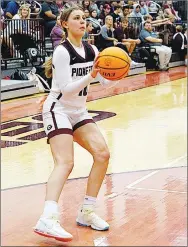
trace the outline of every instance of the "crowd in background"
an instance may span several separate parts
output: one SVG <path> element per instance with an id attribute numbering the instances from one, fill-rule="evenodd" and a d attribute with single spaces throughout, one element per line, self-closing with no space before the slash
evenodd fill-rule
<path id="1" fill-rule="evenodd" d="M 51 0 L 41 1 L 37 1 L 39 4 L 32 0 L 24 1 L 5 1 L 5 0 L 1 2 L 1 20 L 2 32 L 7 29 L 6 23 L 6 19 L 14 19 L 24 20 L 32 18 L 41 18 L 44 27 L 45 35 L 51 37 L 54 48 L 65 38 L 65 34 L 60 22 L 59 18 L 62 10 L 76 4 L 82 5 L 87 21 L 87 25 L 86 32 L 83 38 L 85 40 L 96 45 L 101 50 L 110 46 L 118 46 L 123 49 L 131 56 L 136 47 L 146 43 L 155 47 L 160 59 L 163 60 L 161 68 L 166 67 L 165 59 L 169 59 L 162 57 L 164 52 L 167 53 L 167 58 L 171 57 L 171 49 L 166 46 L 171 46 L 173 51 L 179 52 L 181 57 L 185 57 L 187 46 L 187 31 L 181 16 L 181 12 L 174 8 L 173 1 L 168 0 L 160 1 L 131 1 L 127 0 L 123 1 L 98 1 L 94 0 L 74 1 Z M 24 29 L 24 25 L 20 25 L 19 27 L 14 26 L 7 35 L 11 35 L 16 30 Z M 99 36 L 95 36 L 100 29 L 101 25 L 101 33 Z M 10 46 L 12 44 L 6 44 Z"/>

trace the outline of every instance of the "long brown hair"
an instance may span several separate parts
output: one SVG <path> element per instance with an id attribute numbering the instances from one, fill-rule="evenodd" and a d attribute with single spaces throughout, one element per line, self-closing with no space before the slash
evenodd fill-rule
<path id="1" fill-rule="evenodd" d="M 64 21 L 68 21 L 68 19 L 71 13 L 76 10 L 83 10 L 81 6 L 76 5 L 74 6 L 73 4 L 73 6 L 69 8 L 62 11 L 60 16 L 60 20 L 61 24 L 61 26 Z M 52 56 L 50 59 L 43 64 L 43 66 L 45 69 L 45 76 L 48 78 L 52 78 Z M 67 38 L 68 35 L 67 30 L 68 29 L 63 28 L 65 32 Z M 64 39 L 60 42 L 62 43 Z"/>

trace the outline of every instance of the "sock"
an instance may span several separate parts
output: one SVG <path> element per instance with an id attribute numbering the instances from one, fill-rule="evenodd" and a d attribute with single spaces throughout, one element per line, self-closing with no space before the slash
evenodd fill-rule
<path id="1" fill-rule="evenodd" d="M 55 201 L 45 201 L 45 204 L 43 214 L 44 217 L 48 217 L 54 215 L 59 215 L 58 207 L 58 203 Z"/>
<path id="2" fill-rule="evenodd" d="M 82 208 L 84 209 L 88 209 L 93 210 L 96 203 L 97 198 L 95 197 L 88 196 L 86 195 L 84 199 L 83 205 Z"/>

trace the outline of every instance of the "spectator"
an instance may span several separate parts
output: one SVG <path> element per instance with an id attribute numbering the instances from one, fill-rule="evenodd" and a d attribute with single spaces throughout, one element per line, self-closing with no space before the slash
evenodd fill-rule
<path id="1" fill-rule="evenodd" d="M 107 15 L 105 19 L 105 25 L 102 26 L 101 31 L 101 47 L 102 49 L 113 46 L 116 44 L 117 44 L 118 40 L 116 39 L 115 39 L 114 35 L 113 20 L 112 16 L 108 15 Z"/>
<path id="2" fill-rule="evenodd" d="M 100 24 L 100 19 L 97 18 L 97 12 L 94 8 L 90 13 L 90 20 L 94 20 L 93 21 L 97 23 L 95 24 L 96 23 L 92 23 L 92 24 L 95 29 L 98 29 Z"/>
<path id="3" fill-rule="evenodd" d="M 56 48 L 56 46 L 60 44 L 63 39 L 65 39 L 65 33 L 62 27 L 60 20 L 60 15 L 58 16 L 57 17 L 56 25 L 53 28 L 50 34 L 52 42 L 54 48 Z"/>
<path id="4" fill-rule="evenodd" d="M 167 0 L 163 6 L 165 16 L 168 18 L 171 16 L 175 16 L 174 17 L 176 21 L 180 21 L 181 19 L 178 15 L 176 11 L 173 7 L 172 1 L 171 0 Z"/>
<path id="5" fill-rule="evenodd" d="M 112 13 L 113 11 L 114 13 L 115 8 L 118 4 L 117 1 L 111 1 L 110 4 Z"/>
<path id="6" fill-rule="evenodd" d="M 127 18 L 130 17 L 130 11 L 129 13 L 130 6 L 129 5 L 125 5 L 123 8 L 123 17 Z"/>
<path id="7" fill-rule="evenodd" d="M 4 12 L 1 6 L 1 22 L 0 27 L 1 33 L 4 28 Z"/>
<path id="8" fill-rule="evenodd" d="M 141 7 L 140 11 L 143 16 L 149 14 L 149 11 L 147 6 L 145 2 L 146 1 L 140 1 L 140 5 Z"/>
<path id="9" fill-rule="evenodd" d="M 63 1 L 64 0 L 57 0 L 55 1 L 58 8 L 59 14 L 61 13 L 64 8 Z"/>
<path id="10" fill-rule="evenodd" d="M 19 1 L 10 1 L 7 5 L 5 11 L 5 19 L 12 19 L 14 15 L 16 15 L 19 9 L 20 5 L 19 6 Z"/>
<path id="11" fill-rule="evenodd" d="M 59 14 L 58 6 L 55 4 L 53 0 L 47 0 L 41 4 L 42 8 L 40 15 L 41 18 L 44 19 L 45 35 L 48 36 L 49 36 L 51 32 L 53 27 L 55 26 L 57 17 Z"/>
<path id="12" fill-rule="evenodd" d="M 117 46 L 121 48 L 127 52 L 126 46 L 121 43 L 118 43 L 118 41 L 114 36 L 113 19 L 111 15 L 107 15 L 105 19 L 105 25 L 103 25 L 101 29 L 101 33 L 100 38 L 101 38 L 100 43 L 100 48 L 104 49 L 108 47 Z"/>
<path id="13" fill-rule="evenodd" d="M 134 17 L 141 18 L 142 22 L 143 21 L 143 17 L 140 11 L 141 11 L 141 8 L 139 4 L 134 4 L 133 6 L 134 10 L 133 11 L 130 15 L 130 17 Z"/>
<path id="14" fill-rule="evenodd" d="M 111 8 L 109 4 L 105 4 L 103 8 L 103 10 L 100 15 L 99 18 L 100 19 L 102 20 L 102 25 L 106 24 L 105 23 L 105 21 L 106 15 L 107 17 L 110 13 L 111 12 Z"/>
<path id="15" fill-rule="evenodd" d="M 179 55 L 181 60 L 185 60 L 185 59 L 187 52 L 187 41 L 186 36 L 182 33 L 183 29 L 182 26 L 178 25 L 177 27 L 176 25 L 176 33 L 173 37 L 172 46 L 172 50 L 173 52 L 177 52 Z"/>
<path id="16" fill-rule="evenodd" d="M 86 31 L 82 39 L 85 41 L 86 41 L 90 44 L 93 44 L 94 42 L 94 40 L 92 36 L 89 35 L 92 33 L 93 27 L 91 22 L 87 21 L 86 24 Z"/>
<path id="17" fill-rule="evenodd" d="M 121 27 L 116 28 L 114 32 L 114 35 L 117 40 L 126 46 L 129 56 L 130 54 L 130 57 L 135 48 L 137 44 L 139 44 L 142 42 L 138 39 L 130 39 L 129 36 L 129 31 L 131 31 L 128 27 L 128 20 L 126 18 L 122 18 L 122 23 Z"/>
<path id="18" fill-rule="evenodd" d="M 100 10 L 98 8 L 97 3 L 96 5 L 95 0 L 91 0 L 90 3 L 89 10 L 91 13 L 94 9 L 96 11 L 98 16 L 99 16 L 100 12 Z"/>
<path id="19" fill-rule="evenodd" d="M 30 13 L 31 11 L 28 4 L 23 4 L 19 9 L 17 14 L 13 16 L 12 21 L 10 21 L 6 28 L 3 31 L 4 35 L 4 42 L 8 47 L 10 51 L 11 56 L 13 56 L 13 45 L 11 36 L 18 33 L 23 34 L 29 35 L 31 31 L 30 29 L 29 20 L 26 20 L 30 18 Z"/>
<path id="20" fill-rule="evenodd" d="M 165 71 L 169 69 L 168 65 L 171 57 L 172 51 L 169 47 L 162 45 L 163 40 L 158 38 L 156 33 L 154 32 L 152 32 L 152 27 L 150 22 L 145 22 L 144 25 L 144 29 L 141 30 L 140 35 L 139 37 L 143 44 L 146 44 L 150 46 L 151 47 L 155 48 L 156 52 L 159 56 L 159 66 L 160 70 Z"/>
<path id="21" fill-rule="evenodd" d="M 122 9 L 120 5 L 116 5 L 115 7 L 114 5 L 114 12 L 110 15 L 114 18 L 113 19 L 114 28 L 116 28 L 120 25 L 121 19 L 120 14 L 122 11 Z"/>
<path id="22" fill-rule="evenodd" d="M 88 18 L 90 17 L 90 13 L 88 9 L 86 9 L 88 8 L 84 9 L 85 17 Z"/>
<path id="23" fill-rule="evenodd" d="M 82 0 L 82 5 L 83 9 L 87 9 L 89 12 L 90 4 L 90 0 L 84 0 L 83 2 Z"/>
<path id="24" fill-rule="evenodd" d="M 162 8 L 158 9 L 156 20 L 160 20 L 169 19 L 167 18 L 166 18 Z"/>

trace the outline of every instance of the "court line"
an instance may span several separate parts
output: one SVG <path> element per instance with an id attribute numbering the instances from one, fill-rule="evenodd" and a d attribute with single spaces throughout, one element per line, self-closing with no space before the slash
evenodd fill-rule
<path id="1" fill-rule="evenodd" d="M 129 188 L 128 189 L 130 188 L 134 188 L 135 187 L 131 187 L 137 184 L 142 181 L 143 181 L 148 178 L 152 176 L 162 170 L 158 170 L 153 172 L 152 172 L 137 180 L 130 184 L 125 188 Z M 182 156 L 164 165 L 167 166 L 172 165 L 182 159 L 186 158 L 187 156 L 188 155 L 183 155 L 185 156 Z"/>
<path id="2" fill-rule="evenodd" d="M 148 188 L 136 187 L 131 187 L 131 189 L 138 190 L 154 191 L 157 192 L 163 192 L 176 193 L 187 194 L 187 192 L 183 191 L 168 190 L 153 189 Z"/>
<path id="3" fill-rule="evenodd" d="M 139 183 L 139 182 L 143 181 L 148 178 L 159 172 L 160 171 L 155 171 L 153 172 L 152 172 L 137 180 L 127 186 L 127 188 L 132 188 L 133 185 L 134 187 L 134 185 Z"/>
<path id="4" fill-rule="evenodd" d="M 44 182 L 32 184 L 21 185 L 13 187 L 9 187 L 7 188 L 1 189 L 1 191 L 4 191 L 16 189 L 21 189 L 27 187 L 38 186 L 47 184 L 47 180 L 46 182 Z M 156 172 L 156 169 L 154 168 L 152 169 L 148 169 L 132 171 L 117 172 L 113 173 L 107 173 L 106 176 L 113 176 L 121 174 L 135 173 L 139 173 L 149 171 L 147 172 L 155 170 Z M 178 166 L 168 167 L 158 168 L 157 172 L 158 171 L 161 171 L 169 169 L 186 168 L 187 168 L 187 165 L 180 165 L 182 166 Z M 67 181 L 70 182 L 73 180 L 86 179 L 89 177 L 87 176 L 83 177 L 80 177 L 70 178 L 69 177 Z"/>

